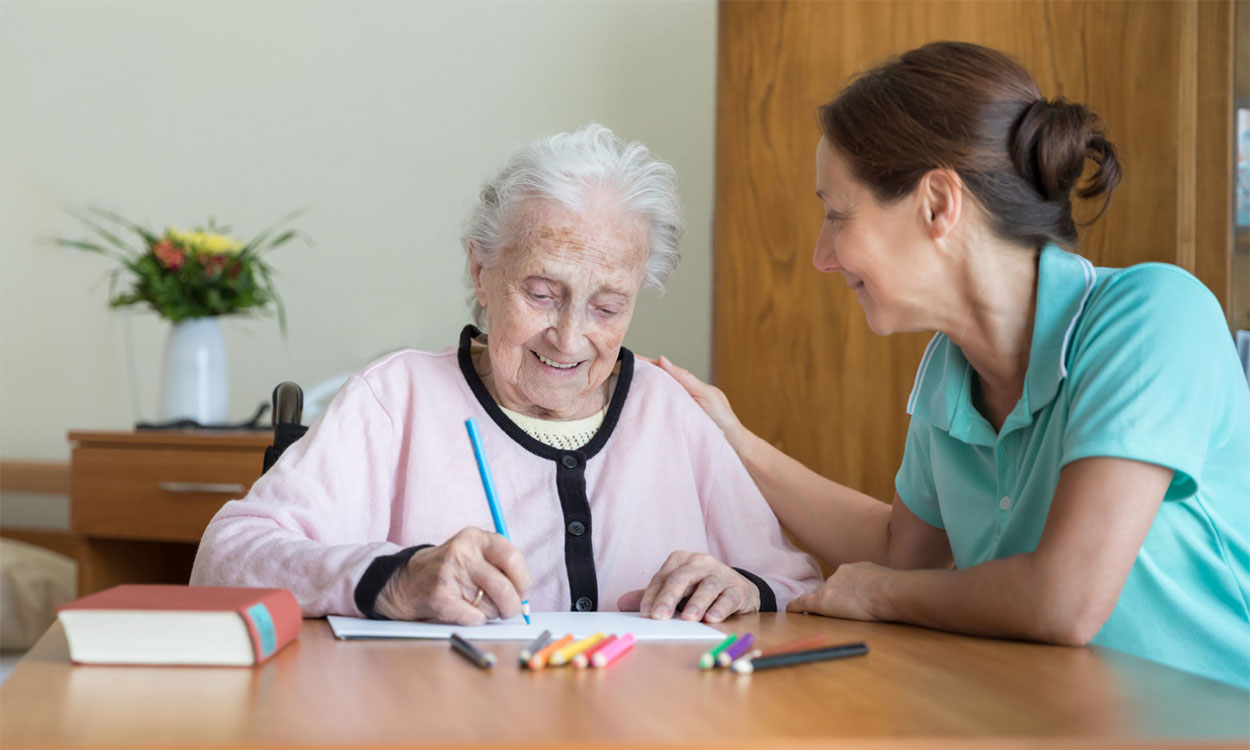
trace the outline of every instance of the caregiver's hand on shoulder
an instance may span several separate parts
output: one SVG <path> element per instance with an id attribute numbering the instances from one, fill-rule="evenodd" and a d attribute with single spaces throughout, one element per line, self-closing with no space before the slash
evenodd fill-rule
<path id="1" fill-rule="evenodd" d="M 678 603 L 684 598 L 689 597 L 684 609 L 679 613 L 682 620 L 720 622 L 730 616 L 758 611 L 760 604 L 759 590 L 753 583 L 732 568 L 707 554 L 682 551 L 676 551 L 671 554 L 645 590 L 638 590 L 624 594 L 618 601 L 618 608 L 623 611 L 638 611 L 644 616 L 656 619 L 668 619 L 674 615 Z"/>
<path id="2" fill-rule="evenodd" d="M 394 620 L 431 620 L 461 625 L 481 625 L 491 619 L 516 617 L 521 611 L 521 602 L 532 583 L 532 576 L 520 551 L 501 535 L 470 527 L 463 529 L 443 544 L 417 551 L 387 582 L 378 597 L 375 608 L 379 614 Z"/>
<path id="3" fill-rule="evenodd" d="M 867 561 L 841 564 L 824 583 L 813 591 L 795 598 L 787 606 L 788 612 L 803 612 L 847 619 L 873 621 L 891 619 L 879 611 L 882 594 L 880 585 L 893 570 Z"/>
<path id="4" fill-rule="evenodd" d="M 719 388 L 705 383 L 687 370 L 673 363 L 663 355 L 657 360 L 648 360 L 660 367 L 686 389 L 698 404 L 724 433 L 731 444 L 737 449 L 737 441 L 744 429 L 734 412 L 726 396 Z"/>

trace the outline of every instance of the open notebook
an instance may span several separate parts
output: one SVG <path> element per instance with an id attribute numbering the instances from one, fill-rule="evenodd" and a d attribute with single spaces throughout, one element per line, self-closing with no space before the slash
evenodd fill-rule
<path id="1" fill-rule="evenodd" d="M 653 620 L 634 613 L 599 612 L 539 612 L 531 615 L 532 624 L 526 625 L 521 617 L 500 621 L 493 621 L 481 626 L 457 626 L 433 623 L 374 620 L 337 616 L 327 617 L 337 639 L 409 638 L 422 639 L 447 639 L 454 633 L 468 640 L 530 641 L 547 629 L 557 637 L 570 633 L 577 640 L 597 633 L 618 634 L 632 633 L 637 641 L 720 641 L 726 634 L 702 623 L 677 620 Z"/>

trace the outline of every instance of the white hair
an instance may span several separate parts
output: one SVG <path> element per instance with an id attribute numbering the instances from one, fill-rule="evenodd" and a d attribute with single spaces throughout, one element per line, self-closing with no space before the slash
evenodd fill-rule
<path id="1" fill-rule="evenodd" d="M 662 293 L 680 259 L 678 246 L 683 230 L 675 169 L 671 165 L 651 157 L 649 150 L 639 142 L 626 143 L 606 126 L 592 124 L 577 131 L 548 136 L 515 153 L 495 177 L 483 185 L 479 202 L 467 220 L 461 240 L 468 257 L 469 280 L 472 284 L 471 266 L 475 260 L 488 267 L 497 261 L 499 252 L 507 245 L 513 217 L 522 202 L 535 199 L 553 201 L 573 211 L 581 211 L 588 192 L 605 188 L 616 194 L 622 214 L 643 216 L 649 223 L 649 246 L 642 287 Z M 485 309 L 472 297 L 476 325 L 485 327 Z"/>

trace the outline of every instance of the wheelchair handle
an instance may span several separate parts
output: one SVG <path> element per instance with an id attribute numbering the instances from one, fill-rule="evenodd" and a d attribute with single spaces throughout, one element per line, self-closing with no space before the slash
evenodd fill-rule
<path id="1" fill-rule="evenodd" d="M 295 382 L 285 381 L 276 386 L 272 394 L 273 406 L 272 416 L 274 425 L 283 424 L 299 424 L 302 418 L 303 398 L 303 391 Z"/>

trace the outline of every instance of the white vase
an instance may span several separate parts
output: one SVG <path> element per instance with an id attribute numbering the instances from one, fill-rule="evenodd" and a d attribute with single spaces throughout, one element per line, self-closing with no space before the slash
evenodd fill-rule
<path id="1" fill-rule="evenodd" d="M 205 425 L 226 423 L 228 413 L 228 374 L 226 350 L 218 319 L 213 316 L 183 321 L 173 325 L 166 340 L 163 379 L 162 417 L 166 420 L 191 419 Z"/>

